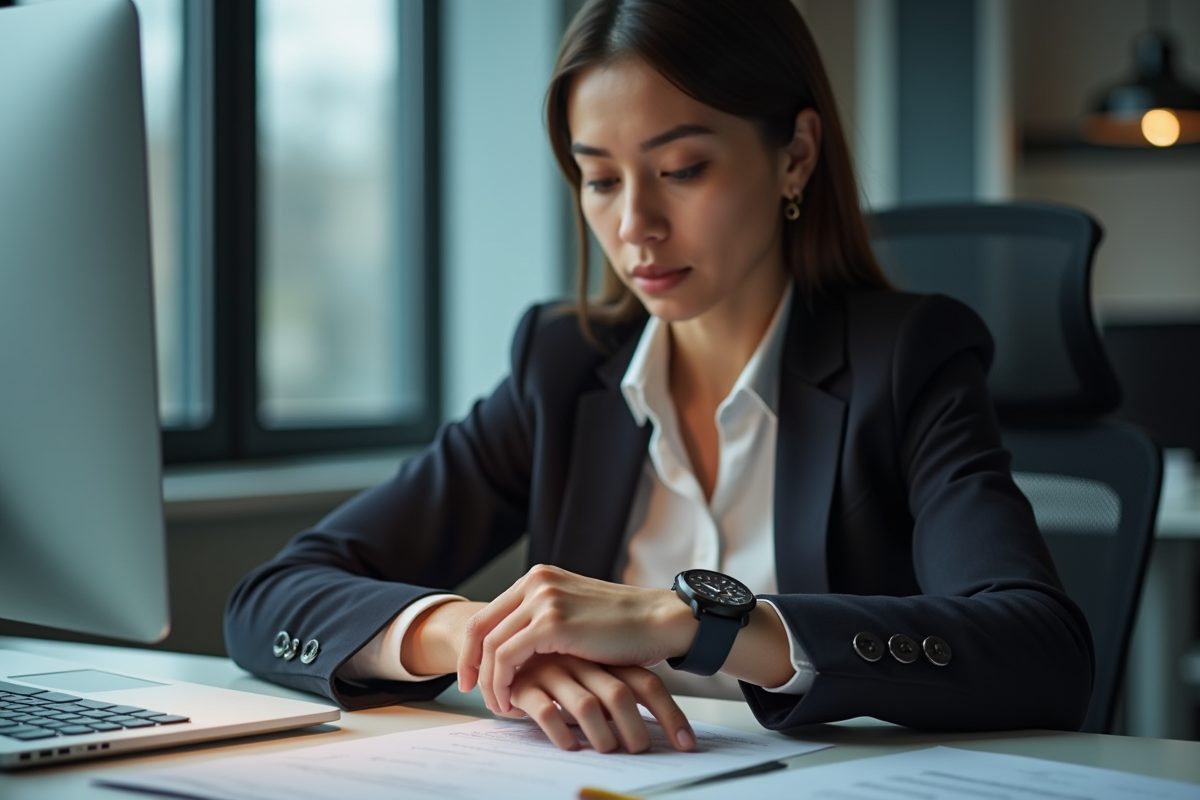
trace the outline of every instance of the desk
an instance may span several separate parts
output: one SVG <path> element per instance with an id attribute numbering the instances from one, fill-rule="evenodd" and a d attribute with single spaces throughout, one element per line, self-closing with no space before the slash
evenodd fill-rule
<path id="1" fill-rule="evenodd" d="M 451 688 L 436 701 L 344 714 L 340 722 L 291 733 L 265 735 L 119 758 L 19 772 L 0 773 L 0 796 L 6 800 L 88 800 L 146 797 L 90 785 L 92 777 L 131 770 L 197 763 L 237 755 L 268 753 L 401 731 L 453 724 L 488 715 L 477 697 L 459 695 Z M 793 769 L 944 744 L 970 749 L 1039 757 L 1200 783 L 1200 743 L 1193 742 L 1037 731 L 960 735 L 922 733 L 861 719 L 840 725 L 814 726 L 802 738 L 836 744 L 833 748 L 793 759 Z M 85 658 L 102 666 L 208 684 L 301 699 L 312 697 L 257 680 L 222 658 L 0 637 L 0 647 L 64 658 Z M 744 703 L 683 697 L 679 703 L 692 719 L 753 731 L 762 731 Z"/>

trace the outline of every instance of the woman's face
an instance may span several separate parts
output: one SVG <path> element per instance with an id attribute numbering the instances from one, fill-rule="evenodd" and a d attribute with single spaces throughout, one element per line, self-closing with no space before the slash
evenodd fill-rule
<path id="1" fill-rule="evenodd" d="M 782 250 L 782 200 L 801 191 L 815 161 L 816 141 L 793 143 L 783 148 L 767 147 L 753 123 L 707 106 L 683 93 L 643 61 L 633 58 L 584 70 L 573 83 L 567 106 L 573 154 L 582 172 L 581 199 L 584 216 L 620 279 L 636 294 L 651 313 L 669 322 L 692 320 L 727 303 L 738 309 L 750 294 L 772 293 L 776 300 L 786 272 Z M 803 112 L 810 124 L 816 126 L 814 112 Z"/>

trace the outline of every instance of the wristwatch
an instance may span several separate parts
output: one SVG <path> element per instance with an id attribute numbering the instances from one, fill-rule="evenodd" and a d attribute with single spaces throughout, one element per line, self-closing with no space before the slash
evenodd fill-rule
<path id="1" fill-rule="evenodd" d="M 756 599 L 748 587 L 733 578 L 718 572 L 700 569 L 682 571 L 676 576 L 672 588 L 680 598 L 692 608 L 693 614 L 700 624 L 690 650 L 684 656 L 667 659 L 668 665 L 675 669 L 703 676 L 710 676 L 716 673 L 725 662 L 739 632 L 749 621 L 751 612 L 756 606 Z"/>

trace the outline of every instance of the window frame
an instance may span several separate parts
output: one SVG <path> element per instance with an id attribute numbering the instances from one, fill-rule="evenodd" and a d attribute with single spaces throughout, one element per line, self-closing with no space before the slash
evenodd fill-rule
<path id="1" fill-rule="evenodd" d="M 211 415 L 205 427 L 190 429 L 163 429 L 164 462 L 170 464 L 217 460 L 237 460 L 421 444 L 431 441 L 441 420 L 440 162 L 439 51 L 438 3 L 434 0 L 392 0 L 397 3 L 400 70 L 400 124 L 407 127 L 398 136 L 400 174 L 411 177 L 396 188 L 405 195 L 400 205 L 407 219 L 398 258 L 420 272 L 424 401 L 422 415 L 400 424 L 267 429 L 259 422 L 259 323 L 260 225 L 257 94 L 257 2 L 216 2 L 195 4 L 199 12 L 188 10 L 185 26 L 185 85 L 189 92 L 202 91 L 205 81 L 188 77 L 188 69 L 207 64 L 211 134 L 194 139 L 210 149 L 209 172 L 212 184 L 206 203 L 211 225 L 211 257 L 206 270 L 211 282 L 211 302 L 206 304 L 210 322 Z M 207 58 L 188 49 L 209 48 Z M 197 13 L 210 15 L 206 23 Z M 185 105 L 197 99 L 184 97 Z"/>

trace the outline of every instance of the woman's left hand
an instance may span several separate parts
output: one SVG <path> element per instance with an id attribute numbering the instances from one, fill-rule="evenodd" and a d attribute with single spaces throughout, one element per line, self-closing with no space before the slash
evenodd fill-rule
<path id="1" fill-rule="evenodd" d="M 537 723 L 555 745 L 565 750 L 579 749 L 579 740 L 568 725 L 575 722 L 597 752 L 612 752 L 623 745 L 628 753 L 641 753 L 650 749 L 652 742 L 650 728 L 638 707 L 643 706 L 655 719 L 673 747 L 682 751 L 694 749 L 696 742 L 695 735 L 686 717 L 666 689 L 661 678 L 648 670 L 633 666 L 607 667 L 567 655 L 534 655 L 517 670 L 511 690 L 513 711 L 500 716 L 515 718 L 527 715 Z"/>
<path id="2" fill-rule="evenodd" d="M 646 589 L 587 578 L 552 566 L 537 565 L 468 622 L 461 647 L 457 670 L 460 690 L 468 691 L 478 682 L 489 709 L 497 713 L 511 712 L 511 687 L 517 667 L 537 654 L 558 653 L 612 666 L 651 666 L 666 658 L 686 652 L 695 634 L 696 624 L 689 609 L 668 589 Z"/>

